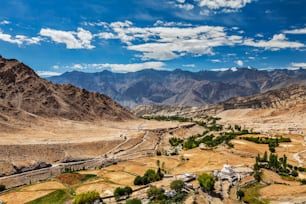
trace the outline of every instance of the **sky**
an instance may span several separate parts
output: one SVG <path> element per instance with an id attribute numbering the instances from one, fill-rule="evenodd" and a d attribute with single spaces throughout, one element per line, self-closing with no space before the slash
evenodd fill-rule
<path id="1" fill-rule="evenodd" d="M 86 72 L 99 72 L 103 70 L 109 70 L 115 72 L 132 72 L 144 69 L 152 69 L 169 70 L 180 69 L 192 71 L 209 70 L 224 70 L 234 67 L 253 67 L 259 69 L 291 69 L 306 68 L 306 0 L 300 0 L 85 0 L 0 0 L 0 55 L 7 58 L 15 58 L 30 66 L 41 76 L 51 76 L 74 70 Z"/>

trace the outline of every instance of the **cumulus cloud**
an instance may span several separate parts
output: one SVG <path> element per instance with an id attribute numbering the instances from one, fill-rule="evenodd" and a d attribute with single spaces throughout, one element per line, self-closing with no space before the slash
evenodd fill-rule
<path id="1" fill-rule="evenodd" d="M 246 4 L 250 3 L 255 0 L 197 0 L 199 7 L 205 7 L 212 10 L 222 10 L 225 12 L 231 12 L 236 11 L 246 6 Z"/>
<path id="2" fill-rule="evenodd" d="M 304 28 L 300 29 L 288 30 L 284 31 L 284 33 L 289 34 L 306 34 L 306 28 Z"/>
<path id="3" fill-rule="evenodd" d="M 23 35 L 19 35 L 13 36 L 12 35 L 3 33 L 4 32 L 0 30 L 0 40 L 10 43 L 20 45 L 18 46 L 25 44 L 40 44 L 38 43 L 42 40 L 41 39 L 40 37 L 28 37 Z"/>
<path id="4" fill-rule="evenodd" d="M 106 69 L 110 70 L 114 72 L 133 72 L 145 69 L 155 69 L 160 70 L 164 69 L 165 64 L 162 62 L 151 61 L 151 62 L 138 63 L 128 64 L 115 64 L 107 63 L 97 64 L 99 63 L 93 64 L 74 64 L 70 66 L 65 66 L 61 68 L 68 69 L 79 69 L 83 70 L 88 69 L 94 69 L 98 70 L 103 69 L 101 70 Z"/>
<path id="5" fill-rule="evenodd" d="M 194 64 L 185 64 L 181 66 L 186 67 L 188 67 L 193 68 L 197 66 Z"/>
<path id="6" fill-rule="evenodd" d="M 0 20 L 0 25 L 7 25 L 11 23 L 11 22 L 6 20 L 2 20 L 1 22 Z"/>
<path id="7" fill-rule="evenodd" d="M 237 60 L 235 63 L 239 66 L 242 67 L 244 64 L 245 63 L 241 60 Z"/>
<path id="8" fill-rule="evenodd" d="M 79 28 L 78 27 L 77 32 L 71 31 L 66 31 L 56 30 L 48 28 L 45 28 L 41 29 L 39 34 L 42 36 L 49 37 L 55 42 L 58 43 L 64 43 L 68 49 L 92 49 L 96 46 L 91 45 L 91 41 L 94 36 L 89 31 L 82 29 L 84 28 Z"/>
<path id="9" fill-rule="evenodd" d="M 171 27 L 176 27 L 178 26 L 183 27 L 187 26 L 185 27 L 190 27 L 193 25 L 189 23 L 175 22 L 167 22 L 160 20 L 158 20 L 154 23 L 154 26 L 158 27 L 156 26 Z"/>
<path id="10" fill-rule="evenodd" d="M 37 71 L 37 74 L 40 76 L 45 77 L 58 76 L 62 74 L 63 73 L 48 71 Z"/>
<path id="11" fill-rule="evenodd" d="M 211 62 L 216 63 L 220 63 L 222 61 L 219 59 L 212 59 Z"/>
<path id="12" fill-rule="evenodd" d="M 177 4 L 176 7 L 189 11 L 193 9 L 194 9 L 194 5 L 190 4 L 186 3 L 188 4 Z"/>
<path id="13" fill-rule="evenodd" d="M 303 43 L 290 41 L 286 38 L 285 34 L 277 34 L 273 36 L 272 39 L 265 41 L 267 40 L 262 40 L 256 41 L 253 39 L 246 39 L 243 44 L 249 46 L 255 47 L 264 48 L 268 50 L 276 51 L 282 49 L 291 48 L 296 49 L 301 48 L 306 46 Z"/>
<path id="14" fill-rule="evenodd" d="M 298 68 L 306 69 L 306 63 L 302 63 L 304 62 L 300 63 L 291 63 L 292 69 L 300 69 Z"/>
<path id="15" fill-rule="evenodd" d="M 207 55 L 214 55 L 213 48 L 216 47 L 229 45 L 234 45 L 243 41 L 243 37 L 236 35 L 228 35 L 225 28 L 220 26 L 178 26 L 174 27 L 175 24 L 170 23 L 171 26 L 167 26 L 170 24 L 162 21 L 158 21 L 155 23 L 155 27 L 137 27 L 128 21 L 124 22 L 118 22 L 110 23 L 108 27 L 109 32 L 104 32 L 97 34 L 105 38 L 118 38 L 121 42 L 127 44 L 126 49 L 135 51 L 141 53 L 136 56 L 140 57 L 144 60 L 148 60 L 152 59 L 157 60 L 169 60 L 188 55 L 198 56 Z"/>

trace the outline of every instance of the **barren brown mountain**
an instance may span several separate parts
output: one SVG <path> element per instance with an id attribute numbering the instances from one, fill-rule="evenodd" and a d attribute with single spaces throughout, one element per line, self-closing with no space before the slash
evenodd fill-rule
<path id="1" fill-rule="evenodd" d="M 133 115 L 106 95 L 101 94 L 84 90 L 71 85 L 57 85 L 49 82 L 41 78 L 30 68 L 24 64 L 14 59 L 5 59 L 0 56 L 0 121 L 5 122 L 16 119 L 27 119 L 30 117 L 40 116 L 50 118 L 61 118 L 73 120 L 95 120 L 100 119 L 118 121 L 135 118 Z"/>

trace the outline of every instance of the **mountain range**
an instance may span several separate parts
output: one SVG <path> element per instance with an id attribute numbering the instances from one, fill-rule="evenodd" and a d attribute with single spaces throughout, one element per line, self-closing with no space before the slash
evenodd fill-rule
<path id="1" fill-rule="evenodd" d="M 138 105 L 150 104 L 167 105 L 192 106 L 199 106 L 221 102 L 233 97 L 242 96 L 248 96 L 276 89 L 287 87 L 294 84 L 306 85 L 306 70 L 302 69 L 292 70 L 283 69 L 269 70 L 258 70 L 254 68 L 233 68 L 225 71 L 205 71 L 194 72 L 179 70 L 169 71 L 149 69 L 135 72 L 123 73 L 115 73 L 105 70 L 101 72 L 93 73 L 86 73 L 77 71 L 67 72 L 61 75 L 48 78 L 50 81 L 61 84 L 71 84 L 92 91 L 96 91 L 108 95 L 122 105 L 132 107 Z"/>
<path id="2" fill-rule="evenodd" d="M 58 85 L 41 78 L 28 66 L 14 59 L 7 59 L 0 57 L 0 122 L 10 122 L 15 118 L 19 121 L 22 117 L 25 120 L 39 116 L 47 118 L 60 118 L 72 120 L 98 120 L 102 119 L 109 120 L 122 120 L 135 118 L 132 114 L 124 108 L 107 96 L 99 93 L 86 91 L 85 89 L 81 89 L 71 85 Z"/>

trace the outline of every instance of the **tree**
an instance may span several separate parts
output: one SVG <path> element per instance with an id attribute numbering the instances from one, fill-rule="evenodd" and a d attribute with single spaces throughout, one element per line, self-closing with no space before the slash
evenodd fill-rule
<path id="1" fill-rule="evenodd" d="M 154 198 L 154 200 L 163 200 L 165 198 L 164 191 L 163 189 L 155 187 L 156 186 L 154 186 L 150 187 L 147 191 L 147 194 L 148 198 Z"/>
<path id="2" fill-rule="evenodd" d="M 129 195 L 132 194 L 133 191 L 131 187 L 127 186 L 123 188 L 119 187 L 117 187 L 114 191 L 114 196 L 117 201 L 121 196 Z"/>
<path id="3" fill-rule="evenodd" d="M 2 184 L 0 184 L 0 192 L 6 190 L 6 186 Z"/>
<path id="4" fill-rule="evenodd" d="M 286 170 L 287 168 L 287 157 L 284 153 L 283 157 L 282 162 L 283 169 Z"/>
<path id="5" fill-rule="evenodd" d="M 124 191 L 125 195 L 131 195 L 133 192 L 132 188 L 130 186 L 126 186 L 125 188 L 124 186 Z"/>
<path id="6" fill-rule="evenodd" d="M 200 185 L 205 192 L 212 192 L 214 189 L 215 179 L 213 175 L 204 173 L 198 176 L 198 181 Z"/>
<path id="7" fill-rule="evenodd" d="M 184 186 L 184 182 L 181 180 L 175 180 L 171 182 L 170 187 L 171 189 L 177 191 L 175 192 L 180 192 Z"/>
<path id="8" fill-rule="evenodd" d="M 262 161 L 265 162 L 269 161 L 268 160 L 267 151 L 265 151 L 263 157 Z"/>
<path id="9" fill-rule="evenodd" d="M 158 168 L 160 168 L 160 160 L 157 160 L 156 163 Z"/>
<path id="10" fill-rule="evenodd" d="M 126 201 L 126 204 L 141 204 L 142 203 L 140 199 L 134 198 L 135 199 L 130 199 Z"/>
<path id="11" fill-rule="evenodd" d="M 236 194 L 240 201 L 245 195 L 245 194 L 242 190 L 238 190 L 236 193 Z"/>
<path id="12" fill-rule="evenodd" d="M 260 182 L 262 178 L 261 177 L 261 172 L 257 171 L 256 171 L 254 175 L 255 180 L 258 182 Z"/>
<path id="13" fill-rule="evenodd" d="M 77 195 L 74 200 L 73 204 L 87 204 L 92 203 L 100 198 L 100 196 L 98 192 L 94 191 L 87 191 L 89 192 L 82 193 Z"/>
<path id="14" fill-rule="evenodd" d="M 138 175 L 138 176 L 135 177 L 134 181 L 134 185 L 143 185 L 144 184 L 143 181 L 142 177 Z"/>
<path id="15" fill-rule="evenodd" d="M 298 176 L 298 172 L 296 170 L 292 170 L 291 174 L 293 177 L 297 177 Z"/>
<path id="16" fill-rule="evenodd" d="M 160 180 L 160 178 L 158 174 L 157 175 L 153 169 L 149 169 L 145 172 L 144 177 L 145 178 L 147 178 L 147 182 L 149 183 Z"/>

